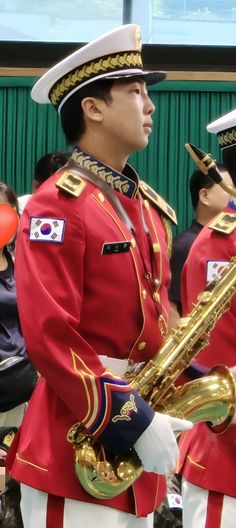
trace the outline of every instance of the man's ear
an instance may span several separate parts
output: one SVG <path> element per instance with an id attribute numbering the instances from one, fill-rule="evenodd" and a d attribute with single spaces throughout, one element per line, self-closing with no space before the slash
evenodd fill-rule
<path id="1" fill-rule="evenodd" d="M 203 204 L 208 206 L 209 204 L 208 193 L 208 189 L 206 188 L 202 188 L 199 192 L 199 202 L 203 203 Z"/>
<path id="2" fill-rule="evenodd" d="M 33 193 L 39 188 L 40 184 L 36 179 L 33 179 L 32 184 L 32 193 Z"/>
<path id="3" fill-rule="evenodd" d="M 81 105 L 82 109 L 84 113 L 84 116 L 93 121 L 97 122 L 101 122 L 103 118 L 102 111 L 102 101 L 96 98 L 92 97 L 87 97 L 82 100 Z"/>

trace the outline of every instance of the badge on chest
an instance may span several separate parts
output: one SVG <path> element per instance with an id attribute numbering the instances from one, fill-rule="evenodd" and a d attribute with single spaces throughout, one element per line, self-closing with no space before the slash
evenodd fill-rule
<path id="1" fill-rule="evenodd" d="M 130 250 L 131 242 L 129 241 L 122 241 L 118 242 L 103 243 L 101 254 L 104 255 L 108 255 L 122 253 L 128 252 Z"/>

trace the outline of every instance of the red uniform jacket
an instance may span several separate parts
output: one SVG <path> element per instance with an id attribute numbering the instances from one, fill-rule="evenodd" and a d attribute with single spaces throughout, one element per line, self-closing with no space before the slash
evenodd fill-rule
<path id="1" fill-rule="evenodd" d="M 79 422 L 105 447 L 119 454 L 127 452 L 150 423 L 154 412 L 125 382 L 109 370 L 105 370 L 98 357 L 103 354 L 118 359 L 128 358 L 136 363 L 146 361 L 156 353 L 163 339 L 162 331 L 167 320 L 168 300 L 169 268 L 166 247 L 166 233 L 161 216 L 148 200 L 139 195 L 139 181 L 135 172 L 128 168 L 133 173 L 134 181 L 94 161 L 97 171 L 101 168 L 103 180 L 108 176 L 114 187 L 121 190 L 117 193 L 134 227 L 134 232 L 130 232 L 107 198 L 94 184 L 79 178 L 79 197 L 65 193 L 56 186 L 60 174 L 56 174 L 43 184 L 28 203 L 22 217 L 16 252 L 16 275 L 20 318 L 30 357 L 42 376 L 33 394 L 21 429 L 9 455 L 9 466 L 12 476 L 19 481 L 43 491 L 64 497 L 102 504 L 103 502 L 92 497 L 84 491 L 75 475 L 73 450 L 67 439 L 67 434 L 72 425 Z M 116 498 L 103 501 L 105 505 L 143 516 L 154 510 L 165 492 L 165 479 L 145 472 L 133 486 Z M 111 420 L 115 416 L 121 416 L 132 393 L 135 399 L 136 411 L 131 410 L 123 420 Z M 80 153 L 80 161 L 89 158 Z M 64 188 L 69 186 L 66 175 Z"/>
<path id="2" fill-rule="evenodd" d="M 235 475 L 236 445 L 236 425 L 231 425 L 225 433 L 219 434 L 212 432 L 208 426 L 202 423 L 197 425 L 191 431 L 181 435 L 179 469 L 188 481 L 203 488 L 236 497 Z M 198 236 L 191 249 L 183 271 L 182 280 L 182 288 L 184 313 L 191 311 L 193 304 L 196 300 L 198 293 L 205 288 L 208 280 L 213 279 L 213 275 L 224 262 L 229 262 L 230 258 L 236 255 L 236 232 L 235 228 L 229 235 L 205 226 Z M 235 336 L 236 322 L 236 297 L 234 296 L 230 309 L 219 319 L 210 335 L 210 345 L 199 353 L 195 361 L 203 367 L 209 369 L 216 365 L 223 364 L 230 367 L 236 364 Z M 230 213 L 230 221 L 236 228 L 236 214 L 227 209 L 225 214 Z M 222 226 L 227 220 L 223 212 L 221 218 Z M 218 225 L 215 219 L 213 224 Z"/>

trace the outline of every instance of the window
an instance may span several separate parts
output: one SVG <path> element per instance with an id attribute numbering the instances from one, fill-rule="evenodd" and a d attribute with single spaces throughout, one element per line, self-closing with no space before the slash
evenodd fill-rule
<path id="1" fill-rule="evenodd" d="M 144 43 L 198 45 L 234 46 L 236 42 L 235 38 L 236 20 L 236 7 L 235 0 L 77 0 L 26 0 L 0 0 L 0 40 L 15 41 L 68 42 L 86 42 L 125 22 L 134 22 L 141 25 Z"/>
<path id="2" fill-rule="evenodd" d="M 235 46 L 236 44 L 235 34 L 236 26 L 236 5 L 235 0 L 153 0 L 152 5 L 152 30 L 151 38 L 153 43 L 170 44 L 200 45 Z"/>
<path id="3" fill-rule="evenodd" d="M 113 28 L 122 24 L 123 4 L 123 0 L 16 0 L 0 0 L 0 40 L 55 42 L 86 42 Z"/>

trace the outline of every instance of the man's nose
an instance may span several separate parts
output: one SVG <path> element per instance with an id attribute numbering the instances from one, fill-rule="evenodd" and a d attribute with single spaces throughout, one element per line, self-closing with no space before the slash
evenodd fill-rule
<path id="1" fill-rule="evenodd" d="M 155 110 L 155 106 L 150 98 L 148 94 L 145 96 L 147 97 L 146 106 L 146 110 L 148 114 L 148 115 L 152 115 L 153 114 Z"/>

